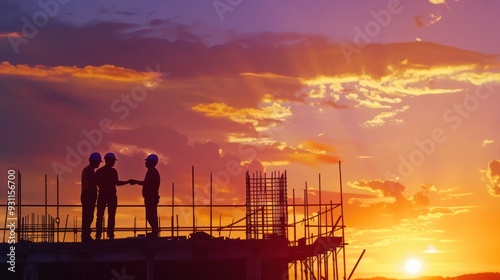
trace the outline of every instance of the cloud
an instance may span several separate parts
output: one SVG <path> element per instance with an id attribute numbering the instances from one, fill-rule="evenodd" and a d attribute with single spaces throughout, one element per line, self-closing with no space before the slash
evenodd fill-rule
<path id="1" fill-rule="evenodd" d="M 371 180 L 367 181 L 363 180 L 358 182 L 349 182 L 348 184 L 352 187 L 358 189 L 362 189 L 377 193 L 382 197 L 392 197 L 396 199 L 396 201 L 407 201 L 402 194 L 405 190 L 405 186 L 398 182 L 392 181 Z"/>
<path id="2" fill-rule="evenodd" d="M 0 62 L 0 75 L 13 75 L 33 77 L 44 78 L 62 81 L 67 77 L 94 79 L 108 80 L 122 82 L 130 82 L 132 83 L 143 82 L 156 79 L 160 77 L 160 73 L 154 72 L 141 72 L 112 65 L 92 66 L 86 66 L 82 68 L 74 66 L 73 67 L 61 66 L 48 67 L 39 65 L 35 66 L 23 65 L 24 64 L 13 65 L 6 61 Z"/>
<path id="3" fill-rule="evenodd" d="M 469 213 L 471 207 L 431 207 L 427 212 L 425 215 L 421 215 L 420 214 L 419 219 L 424 220 L 433 220 L 433 221 L 441 219 L 445 216 L 453 216 L 460 215 L 465 213 Z"/>
<path id="4" fill-rule="evenodd" d="M 306 141 L 303 143 L 296 146 L 288 145 L 282 142 L 271 141 L 263 143 L 256 138 L 253 142 L 232 144 L 237 146 L 236 150 L 238 155 L 242 160 L 247 161 L 256 158 L 263 164 L 267 163 L 278 164 L 289 163 L 287 164 L 297 163 L 312 166 L 318 166 L 322 164 L 328 164 L 339 163 L 340 157 L 336 155 L 333 147 L 323 143 Z"/>
<path id="5" fill-rule="evenodd" d="M 401 125 L 404 123 L 403 119 L 396 119 L 395 116 L 409 109 L 409 106 L 403 106 L 402 108 L 387 112 L 383 112 L 379 114 L 372 119 L 365 122 L 361 125 L 369 127 L 385 125 L 389 124 L 392 125 Z"/>
<path id="6" fill-rule="evenodd" d="M 432 4 L 438 5 L 439 4 L 446 4 L 446 0 L 430 0 L 428 1 Z"/>
<path id="7" fill-rule="evenodd" d="M 359 244 L 362 248 L 371 247 L 378 247 L 386 249 L 390 245 L 396 243 L 403 243 L 408 244 L 413 241 L 419 243 L 431 244 L 442 236 L 449 236 L 451 230 L 448 225 L 458 225 L 460 220 L 463 220 L 465 215 L 470 215 L 477 206 L 459 206 L 443 199 L 451 190 L 439 191 L 436 186 L 429 184 L 420 185 L 419 190 L 407 200 L 402 196 L 407 187 L 397 182 L 377 180 L 362 180 L 354 182 L 348 182 L 349 186 L 359 190 L 363 190 L 378 194 L 379 198 L 364 198 L 360 197 L 348 199 L 349 203 L 344 204 L 345 211 L 349 214 L 349 223 L 352 230 L 350 235 L 354 243 Z"/>
<path id="8" fill-rule="evenodd" d="M 337 43 L 329 41 L 326 37 L 297 33 L 291 34 L 269 33 L 252 34 L 250 39 L 233 38 L 216 45 L 203 44 L 201 38 L 193 33 L 196 26 L 177 23 L 170 20 L 154 20 L 151 25 L 158 28 L 162 33 L 149 34 L 155 29 L 146 29 L 140 25 L 120 23 L 101 22 L 79 26 L 72 26 L 56 21 L 51 22 L 51 27 L 41 32 L 27 44 L 20 44 L 20 53 L 14 54 L 10 41 L 0 38 L 0 55 L 12 64 L 23 64 L 52 66 L 73 65 L 81 68 L 88 65 L 112 65 L 142 71 L 146 65 L 166 65 L 174 77 L 185 77 L 230 76 L 246 73 L 270 73 L 275 76 L 299 78 L 309 80 L 319 77 L 367 76 L 377 80 L 396 72 L 401 73 L 413 69 L 432 69 L 442 67 L 466 65 L 487 65 L 492 63 L 492 57 L 441 45 L 421 42 L 402 43 L 382 45 L 372 44 L 367 45 L 360 54 L 355 55 L 351 64 L 347 61 Z M 401 65 L 401 58 L 406 58 L 409 64 Z M 159 34 L 168 34 L 168 38 Z"/>
<path id="9" fill-rule="evenodd" d="M 437 188 L 433 185 L 425 184 L 420 186 L 421 190 L 416 193 L 409 199 L 413 204 L 423 206 L 427 206 L 430 204 L 429 193 L 432 192 L 437 192 Z"/>
<path id="10" fill-rule="evenodd" d="M 426 26 L 430 26 L 438 22 L 442 19 L 442 16 L 438 14 L 431 13 L 431 14 L 424 16 L 416 16 L 413 18 L 416 26 L 419 28 Z M 445 4 L 444 1 L 443 4 Z"/>
<path id="11" fill-rule="evenodd" d="M 495 197 L 500 197 L 500 160 L 493 160 L 488 163 L 488 168 L 485 170 L 480 170 L 483 176 L 483 181 L 485 181 L 486 182 L 487 192 L 491 195 Z"/>
<path id="12" fill-rule="evenodd" d="M 483 139 L 482 146 L 485 147 L 495 142 L 493 141 L 495 140 L 486 139 L 484 141 Z"/>
<path id="13" fill-rule="evenodd" d="M 260 108 L 247 108 L 239 109 L 229 106 L 224 103 L 212 103 L 210 104 L 198 104 L 192 108 L 195 112 L 199 112 L 211 117 L 218 117 L 227 118 L 235 122 L 243 124 L 250 123 L 255 127 L 258 132 L 266 129 L 266 126 L 261 126 L 263 121 L 267 123 L 279 122 L 283 122 L 292 115 L 290 108 L 286 108 L 276 102 L 269 105 L 265 105 Z"/>
<path id="14" fill-rule="evenodd" d="M 3 32 L 1 33 L 0 34 L 0 39 L 5 38 L 20 38 L 22 35 L 18 32 Z"/>

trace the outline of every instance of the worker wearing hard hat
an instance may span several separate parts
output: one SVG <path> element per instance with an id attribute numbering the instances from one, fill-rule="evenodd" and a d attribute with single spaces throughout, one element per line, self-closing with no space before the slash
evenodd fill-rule
<path id="1" fill-rule="evenodd" d="M 151 233 L 146 236 L 154 238 L 159 236 L 158 221 L 157 206 L 159 202 L 159 196 L 160 176 L 156 166 L 159 160 L 157 154 L 151 154 L 146 157 L 145 161 L 145 165 L 147 170 L 145 177 L 143 181 L 135 180 L 130 180 L 131 185 L 138 184 L 143 186 L 142 190 L 142 194 L 144 198 L 145 208 L 146 214 L 146 218 L 152 229 Z"/>
<path id="2" fill-rule="evenodd" d="M 97 197 L 97 184 L 95 172 L 95 169 L 99 167 L 99 166 L 102 161 L 101 156 L 98 152 L 93 152 L 89 157 L 89 164 L 83 170 L 81 176 L 81 192 L 82 214 L 82 234 L 81 238 L 82 242 L 87 242 L 93 240 L 91 236 L 91 225 L 93 221 L 94 215 L 95 205 Z"/>
<path id="3" fill-rule="evenodd" d="M 117 204 L 116 187 L 130 183 L 130 181 L 120 181 L 118 178 L 118 172 L 113 166 L 117 160 L 115 155 L 110 152 L 104 155 L 105 165 L 96 171 L 96 175 L 99 192 L 97 203 L 96 239 L 101 239 L 103 218 L 106 205 L 108 208 L 108 216 L 107 235 L 109 239 L 114 239 L 115 213 L 116 215 Z"/>

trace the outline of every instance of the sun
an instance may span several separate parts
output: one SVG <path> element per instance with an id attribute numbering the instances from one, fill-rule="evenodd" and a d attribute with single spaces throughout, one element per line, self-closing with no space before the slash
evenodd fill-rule
<path id="1" fill-rule="evenodd" d="M 420 272 L 422 268 L 421 262 L 418 260 L 414 258 L 412 258 L 406 262 L 405 267 L 406 271 L 410 274 L 416 274 Z"/>

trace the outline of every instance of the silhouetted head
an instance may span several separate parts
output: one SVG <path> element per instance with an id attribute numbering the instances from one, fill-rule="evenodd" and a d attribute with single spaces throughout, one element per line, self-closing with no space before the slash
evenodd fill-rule
<path id="1" fill-rule="evenodd" d="M 155 154 L 149 154 L 145 160 L 145 165 L 147 168 L 154 167 L 157 165 L 159 159 L 157 155 Z"/>
<path id="2" fill-rule="evenodd" d="M 107 165 L 114 166 L 114 165 L 116 161 L 117 160 L 115 155 L 114 154 L 114 153 L 109 152 L 107 153 L 106 153 L 104 157 L 106 164 Z"/>
<path id="3" fill-rule="evenodd" d="M 102 161 L 101 156 L 98 152 L 93 152 L 89 157 L 89 162 L 91 167 L 96 168 L 99 166 Z"/>

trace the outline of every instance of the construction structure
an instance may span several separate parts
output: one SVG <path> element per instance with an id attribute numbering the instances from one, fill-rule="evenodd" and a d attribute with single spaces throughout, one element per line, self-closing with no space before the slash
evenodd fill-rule
<path id="1" fill-rule="evenodd" d="M 282 174 L 274 172 L 271 177 L 267 177 L 261 173 L 250 175 L 248 171 L 246 174 L 246 239 L 266 239 L 272 237 L 287 237 L 287 221 L 288 217 L 287 196 L 287 183 L 286 172 Z"/>
<path id="2" fill-rule="evenodd" d="M 212 203 L 212 178 L 210 174 L 210 204 L 196 205 L 194 197 L 194 184 L 191 204 L 175 204 L 175 189 L 172 183 L 172 203 L 159 205 L 159 212 L 171 211 L 169 226 L 160 225 L 160 238 L 144 238 L 148 226 L 138 227 L 134 217 L 134 227 L 118 228 L 114 230 L 129 233 L 130 237 L 111 240 L 102 240 L 85 243 L 79 241 L 81 231 L 76 217 L 68 227 L 69 217 L 63 222 L 59 216 L 61 209 L 80 205 L 59 205 L 59 182 L 57 178 L 56 205 L 47 203 L 47 176 L 45 176 L 45 205 L 23 205 L 22 194 L 21 174 L 18 174 L 17 191 L 16 244 L 8 244 L 7 239 L 9 232 L 7 210 L 3 229 L 4 237 L 0 247 L 2 252 L 8 252 L 14 245 L 17 279 L 117 279 L 140 279 L 155 280 L 185 279 L 278 280 L 289 279 L 312 280 L 329 279 L 333 280 L 350 279 L 357 263 L 348 277 L 346 269 L 342 189 L 342 183 L 340 175 L 340 201 L 322 202 L 321 197 L 321 174 L 318 178 L 319 201 L 309 202 L 307 182 L 303 190 L 302 203 L 296 203 L 295 189 L 292 190 L 292 198 L 288 197 L 287 174 L 276 172 L 268 174 L 259 172 L 252 174 L 246 172 L 246 204 L 217 205 Z M 213 226 L 213 211 L 220 208 L 244 210 L 244 217 L 223 226 L 219 217 L 219 226 Z M 8 253 L 0 256 L 0 280 L 10 275 Z M 209 211 L 209 225 L 197 224 L 196 211 L 202 208 Z M 178 216 L 179 209 L 192 212 L 192 225 L 180 224 Z M 23 216 L 21 210 L 26 207 L 39 209 L 38 215 L 33 213 Z M 230 238 L 236 232 L 244 233 L 244 237 Z M 145 207 L 142 205 L 119 205 L 118 207 Z M 71 234 L 74 241 L 69 241 Z M 194 183 L 194 166 L 192 172 Z M 339 162 L 339 176 L 341 171 Z"/>

